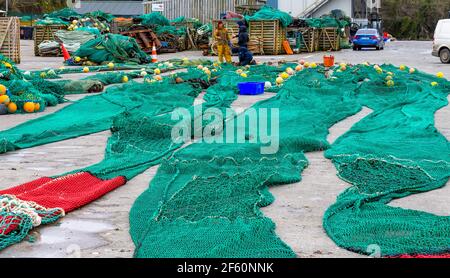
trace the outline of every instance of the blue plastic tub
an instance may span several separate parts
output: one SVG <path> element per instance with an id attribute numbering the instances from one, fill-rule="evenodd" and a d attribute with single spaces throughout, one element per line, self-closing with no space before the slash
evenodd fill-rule
<path id="1" fill-rule="evenodd" d="M 243 83 L 239 83 L 238 86 L 240 93 L 240 95 L 257 95 L 264 94 L 265 84 L 265 82 L 245 82 Z"/>

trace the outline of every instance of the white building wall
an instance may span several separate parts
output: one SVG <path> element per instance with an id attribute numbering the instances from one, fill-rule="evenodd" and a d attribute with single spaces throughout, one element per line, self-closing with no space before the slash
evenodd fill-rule
<path id="1" fill-rule="evenodd" d="M 290 13 L 294 17 L 299 15 L 305 10 L 316 2 L 320 2 L 320 0 L 278 0 L 278 8 L 283 11 Z M 318 17 L 324 14 L 328 13 L 332 10 L 336 9 L 340 9 L 344 11 L 347 16 L 352 16 L 352 0 L 329 0 L 327 4 L 320 8 L 313 16 Z"/>

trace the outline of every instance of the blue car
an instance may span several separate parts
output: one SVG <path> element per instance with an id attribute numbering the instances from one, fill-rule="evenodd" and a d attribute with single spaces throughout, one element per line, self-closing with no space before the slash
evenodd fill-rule
<path id="1" fill-rule="evenodd" d="M 383 36 L 380 35 L 377 29 L 359 29 L 355 35 L 353 39 L 353 50 L 360 50 L 363 48 L 370 48 L 368 47 L 376 48 L 376 50 L 380 50 L 384 49 L 384 41 Z"/>

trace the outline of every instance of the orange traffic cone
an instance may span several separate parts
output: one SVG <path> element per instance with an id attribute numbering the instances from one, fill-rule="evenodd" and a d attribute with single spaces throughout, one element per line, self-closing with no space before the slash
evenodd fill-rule
<path id="1" fill-rule="evenodd" d="M 65 47 L 63 43 L 60 44 L 63 55 L 65 61 L 69 60 L 71 58 L 70 55 Z"/>
<path id="2" fill-rule="evenodd" d="M 157 53 L 155 43 L 153 43 L 152 52 L 152 56 L 151 54 L 152 59 L 152 63 L 154 63 L 158 62 Z"/>

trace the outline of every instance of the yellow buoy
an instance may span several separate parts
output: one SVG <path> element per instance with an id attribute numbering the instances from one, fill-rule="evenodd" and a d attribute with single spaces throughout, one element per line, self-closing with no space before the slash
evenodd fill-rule
<path id="1" fill-rule="evenodd" d="M 0 95 L 5 95 L 7 90 L 7 89 L 4 85 L 0 84 Z"/>
<path id="2" fill-rule="evenodd" d="M 123 83 L 127 83 L 129 80 L 130 79 L 126 76 L 124 76 L 123 75 L 122 80 Z"/>
<path id="3" fill-rule="evenodd" d="M 35 104 L 32 102 L 26 102 L 23 106 L 23 110 L 28 113 L 33 113 L 35 110 Z"/>
<path id="4" fill-rule="evenodd" d="M 439 85 L 438 84 L 437 82 L 431 82 L 431 86 L 435 87 Z"/>
<path id="5" fill-rule="evenodd" d="M 0 104 L 3 104 L 8 105 L 10 102 L 9 96 L 7 95 L 1 95 L 0 98 Z"/>
<path id="6" fill-rule="evenodd" d="M 317 64 L 313 62 L 313 63 L 310 64 L 311 69 L 312 68 L 316 68 L 317 66 Z"/>
<path id="7" fill-rule="evenodd" d="M 310 67 L 310 63 L 308 62 L 306 62 L 302 65 L 306 68 Z"/>
<path id="8" fill-rule="evenodd" d="M 388 80 L 386 83 L 387 86 L 390 87 L 394 86 L 394 84 L 395 84 L 393 80 Z"/>
<path id="9" fill-rule="evenodd" d="M 75 62 L 79 63 L 81 60 L 81 58 L 79 57 L 75 57 L 74 61 L 75 59 Z"/>
<path id="10" fill-rule="evenodd" d="M 276 80 L 276 83 L 279 85 L 283 83 L 284 79 L 282 77 L 278 77 Z"/>
<path id="11" fill-rule="evenodd" d="M 241 73 L 241 75 L 240 76 L 244 78 L 247 78 L 247 74 L 245 73 Z"/>
<path id="12" fill-rule="evenodd" d="M 7 108 L 8 108 L 8 112 L 11 113 L 15 113 L 17 110 L 17 105 L 15 103 L 11 102 L 10 102 Z"/>
<path id="13" fill-rule="evenodd" d="M 108 67 L 109 69 L 113 69 L 115 65 L 113 64 L 115 63 L 110 62 L 109 64 L 108 62 Z"/>
<path id="14" fill-rule="evenodd" d="M 405 65 L 400 65 L 399 69 L 403 71 L 407 68 L 406 67 Z"/>
<path id="15" fill-rule="evenodd" d="M 88 73 L 89 72 L 89 68 L 88 67 L 84 67 L 83 70 L 84 73 Z"/>
<path id="16" fill-rule="evenodd" d="M 439 72 L 435 75 L 439 78 L 443 78 L 444 76 L 443 72 Z"/>
<path id="17" fill-rule="evenodd" d="M 154 74 L 158 75 L 161 74 L 161 70 L 158 68 L 157 67 L 154 71 Z"/>
<path id="18" fill-rule="evenodd" d="M 285 79 L 289 78 L 289 74 L 285 72 L 281 73 L 280 77 L 284 79 Z"/>

